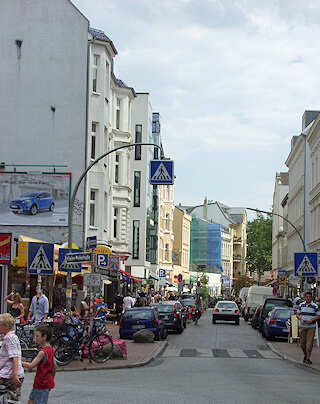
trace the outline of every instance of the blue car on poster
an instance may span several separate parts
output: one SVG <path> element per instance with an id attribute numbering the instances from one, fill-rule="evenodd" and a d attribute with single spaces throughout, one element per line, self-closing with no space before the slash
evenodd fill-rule
<path id="1" fill-rule="evenodd" d="M 26 212 L 32 215 L 36 215 L 38 211 L 46 209 L 53 212 L 55 204 L 53 196 L 49 192 L 45 191 L 38 191 L 36 192 L 29 192 L 22 195 L 18 198 L 12 199 L 9 205 L 11 211 L 15 213 L 22 212 Z"/>
<path id="2" fill-rule="evenodd" d="M 277 307 L 270 311 L 264 321 L 262 329 L 262 336 L 268 340 L 272 340 L 276 337 L 288 337 L 289 330 L 287 322 L 289 321 L 291 315 L 294 311 L 294 308 L 281 307 Z"/>

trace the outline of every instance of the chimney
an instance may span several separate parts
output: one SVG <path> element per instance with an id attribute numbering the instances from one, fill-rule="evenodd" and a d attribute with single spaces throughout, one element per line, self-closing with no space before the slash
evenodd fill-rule
<path id="1" fill-rule="evenodd" d="M 206 196 L 204 200 L 203 211 L 203 219 L 207 220 L 207 213 L 208 201 Z"/>

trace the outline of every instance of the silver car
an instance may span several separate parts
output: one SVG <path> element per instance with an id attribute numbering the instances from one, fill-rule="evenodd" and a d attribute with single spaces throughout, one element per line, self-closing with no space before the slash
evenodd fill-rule
<path id="1" fill-rule="evenodd" d="M 212 321 L 213 324 L 215 324 L 217 320 L 231 321 L 235 321 L 236 324 L 239 325 L 240 319 L 239 309 L 237 304 L 235 302 L 231 301 L 219 301 L 215 306 L 213 310 Z"/>

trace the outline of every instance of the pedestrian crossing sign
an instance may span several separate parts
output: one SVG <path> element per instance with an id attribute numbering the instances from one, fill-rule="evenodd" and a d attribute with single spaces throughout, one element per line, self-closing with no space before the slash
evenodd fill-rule
<path id="1" fill-rule="evenodd" d="M 295 275 L 297 276 L 301 276 L 305 277 L 310 276 L 314 276 L 318 274 L 318 253 L 295 253 L 294 255 L 294 259 Z"/>
<path id="2" fill-rule="evenodd" d="M 67 253 L 73 253 L 82 252 L 82 251 L 78 249 L 61 248 L 59 249 L 58 266 L 60 271 L 73 272 L 77 273 L 81 273 L 81 262 L 66 262 L 65 258 Z"/>
<path id="3" fill-rule="evenodd" d="M 41 243 L 30 242 L 28 245 L 28 274 L 49 275 L 53 275 L 54 271 L 54 265 L 53 267 L 54 257 L 54 244 L 45 243 Z"/>
<path id="4" fill-rule="evenodd" d="M 152 160 L 150 163 L 150 184 L 153 185 L 172 185 L 174 182 L 174 168 L 173 161 L 171 160 Z"/>

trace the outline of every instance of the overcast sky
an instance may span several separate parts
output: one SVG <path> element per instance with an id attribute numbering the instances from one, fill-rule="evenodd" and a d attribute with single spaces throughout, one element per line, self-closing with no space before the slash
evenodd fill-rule
<path id="1" fill-rule="evenodd" d="M 286 171 L 285 161 L 290 151 L 290 138 L 301 133 L 301 119 L 305 110 L 320 110 L 320 53 L 319 48 L 320 26 L 320 2 L 311 0 L 83 0 L 72 0 L 77 8 L 89 19 L 91 27 L 103 30 L 113 42 L 118 52 L 114 64 L 115 75 L 138 92 L 149 92 L 154 112 L 161 112 L 161 132 L 166 155 L 175 161 L 175 203 L 186 205 L 202 204 L 205 196 L 210 200 L 217 200 L 230 206 L 245 206 L 271 210 L 275 175 L 277 171 Z"/>

